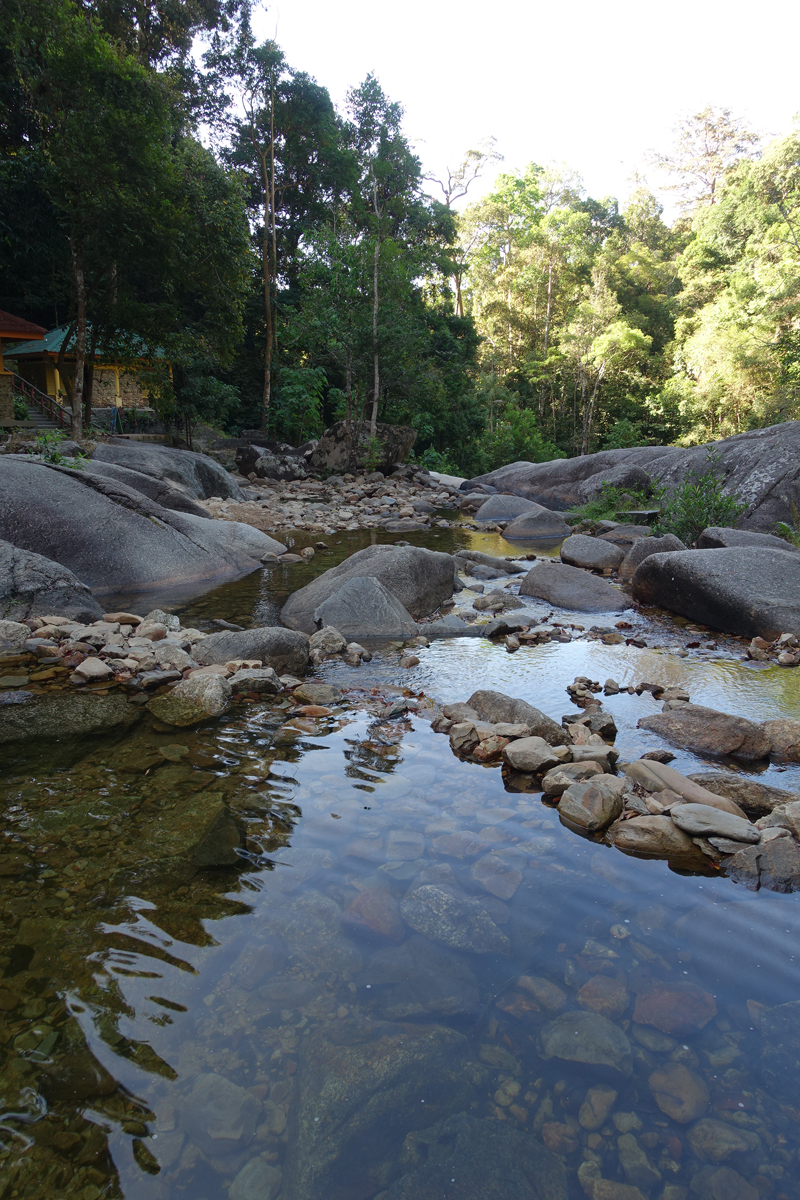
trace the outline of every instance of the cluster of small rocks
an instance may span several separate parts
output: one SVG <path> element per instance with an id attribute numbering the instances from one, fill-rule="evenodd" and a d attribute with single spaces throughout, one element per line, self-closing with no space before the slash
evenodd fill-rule
<path id="1" fill-rule="evenodd" d="M 521 699 L 514 699 L 494 691 L 476 691 L 465 703 L 446 705 L 431 723 L 435 732 L 448 733 L 452 751 L 482 764 L 501 762 L 505 789 L 518 792 L 542 792 L 544 801 L 556 805 L 563 824 L 586 836 L 601 835 L 606 843 L 632 856 L 666 859 L 680 870 L 706 871 L 723 867 L 737 881 L 756 891 L 760 886 L 781 892 L 800 890 L 800 797 L 773 789 L 774 795 L 765 799 L 763 790 L 748 802 L 746 787 L 734 777 L 723 777 L 722 795 L 666 765 L 673 756 L 669 751 L 653 751 L 645 758 L 621 764 L 624 774 L 617 774 L 619 754 L 613 745 L 617 730 L 612 714 L 602 709 L 596 693 L 602 690 L 613 696 L 623 690 L 610 678 L 604 687 L 586 677 L 578 677 L 567 689 L 573 701 L 584 709 L 581 715 L 567 714 L 560 725 Z M 662 717 L 689 715 L 699 728 L 745 737 L 767 739 L 761 728 L 741 719 L 691 705 L 688 692 L 643 681 L 624 690 L 663 699 L 663 713 L 642 719 L 639 726 L 660 730 Z M 779 725 L 785 738 L 790 724 L 797 742 L 800 742 L 800 722 L 766 722 L 770 726 Z M 732 778 L 743 804 L 725 795 L 725 778 Z"/>
<path id="2" fill-rule="evenodd" d="M 358 475 L 333 476 L 326 481 L 304 480 L 282 483 L 257 478 L 243 479 L 246 501 L 212 499 L 201 502 L 212 517 L 246 523 L 265 531 L 300 530 L 329 534 L 360 529 L 383 529 L 387 532 L 413 532 L 435 527 L 449 528 L 450 521 L 436 514 L 440 510 L 454 507 L 458 491 L 449 485 L 439 484 L 423 471 L 412 474 L 410 468 L 402 468 L 387 478 L 379 471 Z"/>

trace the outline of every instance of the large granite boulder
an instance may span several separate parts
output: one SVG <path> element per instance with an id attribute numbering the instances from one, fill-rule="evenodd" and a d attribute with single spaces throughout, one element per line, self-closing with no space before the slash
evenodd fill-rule
<path id="1" fill-rule="evenodd" d="M 798 552 L 798 548 L 793 546 L 785 540 L 769 533 L 760 533 L 749 530 L 726 527 L 708 527 L 702 531 L 697 540 L 697 549 L 716 549 L 745 547 L 768 548 Z"/>
<path id="2" fill-rule="evenodd" d="M 536 563 L 521 582 L 520 595 L 537 597 L 558 608 L 581 612 L 618 612 L 630 607 L 630 601 L 626 595 L 610 584 L 578 568 L 561 563 L 553 563 L 542 560 Z"/>
<path id="3" fill-rule="evenodd" d="M 181 488 L 173 485 L 165 479 L 100 459 L 95 459 L 80 469 L 86 474 L 99 476 L 124 484 L 165 508 L 194 515 L 210 520 L 208 512 Z"/>
<path id="4" fill-rule="evenodd" d="M 542 539 L 550 539 L 567 538 L 571 529 L 562 518 L 559 512 L 537 504 L 534 508 L 527 510 L 514 519 L 503 531 L 503 536 L 506 540 L 517 541 L 536 541 Z"/>
<path id="5" fill-rule="evenodd" d="M 624 490 L 642 490 L 651 480 L 663 485 L 672 493 L 692 471 L 699 475 L 708 470 L 708 445 L 692 447 L 655 446 L 603 451 L 599 453 L 542 463 L 516 462 L 462 483 L 465 493 L 483 484 L 534 500 L 551 508 L 566 509 L 595 497 L 605 482 Z M 739 521 L 739 527 L 769 533 L 778 521 L 792 521 L 793 508 L 800 509 L 800 421 L 789 421 L 769 427 L 751 430 L 710 445 L 718 455 L 727 493 L 739 495 L 747 507 Z"/>
<path id="6" fill-rule="evenodd" d="M 800 634 L 800 556 L 794 550 L 754 547 L 730 547 L 651 555 L 638 566 L 632 578 L 633 596 L 642 604 L 659 606 L 711 627 L 750 638 L 758 635 L 772 641 L 784 632 Z"/>
<path id="7" fill-rule="evenodd" d="M 223 631 L 209 635 L 193 647 L 193 658 L 202 666 L 221 664 L 234 660 L 261 660 L 263 667 L 272 668 L 278 675 L 286 673 L 301 675 L 307 669 L 309 656 L 309 638 L 304 634 L 277 626 L 267 627 L 256 627 L 240 631 Z"/>
<path id="8" fill-rule="evenodd" d="M 691 774 L 688 779 L 702 787 L 707 791 L 736 803 L 748 816 L 759 818 L 772 812 L 776 806 L 792 802 L 800 799 L 800 794 L 771 786 L 748 777 L 721 772 Z"/>
<path id="9" fill-rule="evenodd" d="M 309 458 L 309 465 L 316 470 L 324 470 L 341 473 L 347 471 L 352 465 L 364 464 L 369 452 L 369 430 L 364 426 L 360 442 L 356 447 L 356 464 L 350 462 L 350 447 L 346 422 L 340 421 L 325 431 Z M 403 462 L 410 452 L 416 440 L 416 430 L 409 426 L 400 426 L 378 423 L 377 428 L 378 453 L 375 465 L 380 470 L 391 468 L 394 464 Z"/>
<path id="10" fill-rule="evenodd" d="M 476 522 L 492 522 L 496 521 L 509 522 L 529 511 L 536 512 L 541 506 L 530 500 L 515 495 L 499 493 L 487 497 L 477 510 L 474 517 Z"/>
<path id="11" fill-rule="evenodd" d="M 190 451 L 149 443 L 113 438 L 98 445 L 91 456 L 93 462 L 114 464 L 168 483 L 194 499 L 207 499 L 213 497 L 243 499 L 240 487 L 224 468 L 208 456 Z"/>
<path id="12" fill-rule="evenodd" d="M 581 534 L 575 534 L 567 538 L 561 546 L 560 555 L 562 562 L 575 567 L 593 570 L 612 570 L 618 568 L 624 557 L 624 552 L 619 546 L 602 539 Z"/>
<path id="13" fill-rule="evenodd" d="M 317 629 L 316 611 L 351 578 L 370 576 L 378 580 L 395 597 L 413 617 L 428 615 L 453 595 L 454 587 L 454 564 L 451 555 L 410 546 L 373 545 L 355 553 L 335 567 L 329 569 L 289 597 L 281 612 L 281 620 L 287 627 L 311 634 Z"/>
<path id="14" fill-rule="evenodd" d="M 624 581 L 630 580 L 639 564 L 652 555 L 655 554 L 686 550 L 685 544 L 673 534 L 667 534 L 660 537 L 643 537 L 635 540 L 627 551 L 619 570 L 620 579 Z"/>
<path id="15" fill-rule="evenodd" d="M 20 621 L 33 616 L 56 615 L 87 623 L 100 619 L 103 614 L 102 608 L 92 596 L 89 588 L 64 566 L 41 555 L 17 547 L 6 541 L 0 541 L 0 612 L 6 620 Z"/>
<path id="16" fill-rule="evenodd" d="M 337 592 L 327 598 L 314 612 L 314 620 L 318 627 L 331 626 L 337 629 L 349 640 L 386 637 L 403 639 L 416 636 L 419 627 L 400 601 L 377 579 L 371 576 L 356 576 L 347 580 Z"/>
<path id="17" fill-rule="evenodd" d="M 240 523 L 213 520 L 165 508 L 124 483 L 85 471 L 50 465 L 18 456 L 6 455 L 0 465 L 0 535 L 14 545 L 62 564 L 90 586 L 95 594 L 150 591 L 236 577 L 260 567 L 260 557 L 266 552 L 282 553 L 286 548 L 258 530 Z"/>

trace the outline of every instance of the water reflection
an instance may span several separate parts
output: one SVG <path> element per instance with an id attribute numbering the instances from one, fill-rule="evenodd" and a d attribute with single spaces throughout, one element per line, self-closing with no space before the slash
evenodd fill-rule
<path id="1" fill-rule="evenodd" d="M 288 727 L 285 709 L 245 704 L 215 727 L 178 735 L 147 723 L 120 748 L 99 746 L 74 766 L 49 768 L 44 754 L 3 786 L 2 1070 L 2 1177 L 9 1195 L 156 1198 L 428 1197 L 460 1177 L 465 1195 L 537 1196 L 531 1177 L 549 1181 L 547 1196 L 618 1195 L 596 1181 L 636 1187 L 641 1195 L 775 1196 L 798 1195 L 797 1024 L 799 911 L 796 897 L 746 893 L 725 880 L 677 876 L 660 863 L 635 861 L 567 832 L 536 796 L 505 793 L 499 769 L 458 761 L 421 718 L 381 719 L 382 701 L 362 675 L 363 698 L 316 720 L 311 732 Z M 179 806 L 222 794 L 242 833 L 238 869 L 191 868 L 192 829 L 184 829 L 184 852 L 158 857 L 152 830 Z M 529 676 L 515 655 L 515 691 L 559 716 L 575 650 L 596 676 L 620 671 L 620 647 L 539 647 Z M 431 646 L 417 672 L 447 700 L 486 680 L 502 687 L 507 656 L 471 642 Z M 647 695 L 610 700 L 627 748 L 634 721 L 653 701 Z M 719 697 L 737 672 L 726 667 L 708 686 Z"/>

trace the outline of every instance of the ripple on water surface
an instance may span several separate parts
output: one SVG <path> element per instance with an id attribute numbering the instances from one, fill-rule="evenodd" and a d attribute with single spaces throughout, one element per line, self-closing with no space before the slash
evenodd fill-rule
<path id="1" fill-rule="evenodd" d="M 485 685 L 523 697 L 558 719 L 571 708 L 564 687 L 575 676 L 681 684 L 701 703 L 758 718 L 797 714 L 796 674 L 593 643 L 548 644 L 510 654 L 477 638 L 424 648 L 419 666 L 403 672 L 390 652 L 355 672 L 331 666 L 329 678 L 363 688 L 328 716 L 294 719 L 274 702 L 244 702 L 200 731 L 167 731 L 147 718 L 122 742 L 46 747 L 10 763 L 0 788 L 4 849 L 0 857 L 1 1195 L 149 1200 L 405 1200 L 600 1196 L 676 1200 L 692 1197 L 800 1197 L 800 1018 L 800 913 L 797 897 L 745 891 L 722 878 L 677 875 L 660 862 L 640 862 L 567 831 L 536 795 L 505 792 L 499 769 L 460 761 L 420 717 L 382 721 L 372 690 L 401 681 L 446 703 Z M 240 866 L 210 870 L 189 863 L 214 805 L 233 813 L 241 834 Z M 635 724 L 658 707 L 647 693 L 608 697 L 624 759 L 661 744 Z M 798 769 L 768 769 L 774 784 L 793 789 Z M 703 770 L 698 759 L 681 753 L 677 767 Z M 175 826 L 175 813 L 200 814 Z"/>

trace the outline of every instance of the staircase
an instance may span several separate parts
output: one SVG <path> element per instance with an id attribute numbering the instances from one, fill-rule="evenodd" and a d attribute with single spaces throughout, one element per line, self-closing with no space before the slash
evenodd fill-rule
<path id="1" fill-rule="evenodd" d="M 61 429 L 68 433 L 71 429 L 72 419 L 71 413 L 56 400 L 42 392 L 20 376 L 15 374 L 12 383 L 12 392 L 14 396 L 23 399 L 28 407 L 28 420 L 23 423 L 26 427 L 38 430 Z"/>

